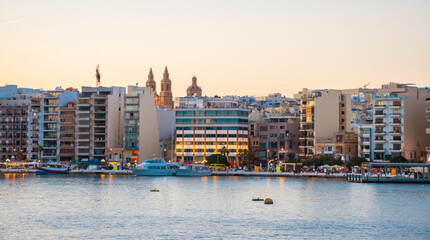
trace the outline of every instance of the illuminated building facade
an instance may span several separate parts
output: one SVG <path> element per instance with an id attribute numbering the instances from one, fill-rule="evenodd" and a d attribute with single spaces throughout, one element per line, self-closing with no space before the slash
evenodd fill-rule
<path id="1" fill-rule="evenodd" d="M 239 105 L 238 101 L 232 97 L 216 98 L 198 97 L 191 97 L 179 98 L 175 100 L 176 122 L 176 143 L 175 150 L 178 163 L 179 162 L 195 163 L 204 162 L 207 157 L 213 154 L 221 154 L 220 150 L 224 147 L 228 150 L 227 156 L 230 162 L 237 162 L 240 150 L 248 149 L 248 120 L 249 110 Z"/>

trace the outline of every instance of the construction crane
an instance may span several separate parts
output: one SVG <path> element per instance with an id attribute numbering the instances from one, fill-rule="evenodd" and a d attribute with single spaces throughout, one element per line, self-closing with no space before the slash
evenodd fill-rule
<path id="1" fill-rule="evenodd" d="M 364 89 L 370 84 L 372 83 L 370 82 L 366 84 L 363 86 Z"/>

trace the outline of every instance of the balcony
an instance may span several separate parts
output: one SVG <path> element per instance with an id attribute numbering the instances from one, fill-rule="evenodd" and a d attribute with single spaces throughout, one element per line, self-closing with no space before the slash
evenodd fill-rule
<path id="1" fill-rule="evenodd" d="M 390 135 L 400 135 L 403 133 L 400 131 L 392 131 L 391 130 Z"/>
<path id="2" fill-rule="evenodd" d="M 383 121 L 376 121 L 375 120 L 374 125 L 381 126 L 383 126 L 387 124 Z"/>
<path id="3" fill-rule="evenodd" d="M 374 105 L 374 109 L 384 109 L 386 106 L 387 105 Z"/>

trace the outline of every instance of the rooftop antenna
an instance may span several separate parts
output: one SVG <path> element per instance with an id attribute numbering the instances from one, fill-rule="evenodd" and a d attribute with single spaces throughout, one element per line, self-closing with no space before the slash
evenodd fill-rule
<path id="1" fill-rule="evenodd" d="M 98 63 L 96 70 L 96 76 L 95 74 L 97 81 L 96 82 L 96 86 L 99 87 L 100 87 L 101 83 L 100 85 L 100 76 L 99 65 Z"/>

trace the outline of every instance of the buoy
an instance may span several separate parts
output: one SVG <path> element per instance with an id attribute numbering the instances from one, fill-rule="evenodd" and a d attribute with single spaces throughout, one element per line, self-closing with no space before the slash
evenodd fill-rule
<path id="1" fill-rule="evenodd" d="M 264 204 L 273 204 L 273 200 L 271 198 L 267 198 L 264 200 Z"/>

